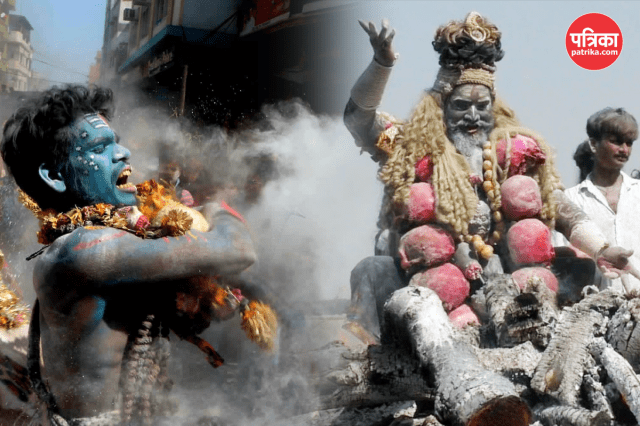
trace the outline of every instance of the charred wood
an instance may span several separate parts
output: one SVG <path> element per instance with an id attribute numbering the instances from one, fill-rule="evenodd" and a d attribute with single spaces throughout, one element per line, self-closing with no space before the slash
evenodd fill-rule
<path id="1" fill-rule="evenodd" d="M 396 291 L 385 305 L 382 335 L 385 343 L 396 342 L 400 344 L 409 344 L 422 366 L 427 368 L 434 377 L 437 389 L 437 394 L 435 404 L 436 410 L 443 418 L 447 418 L 454 424 L 462 424 L 470 426 L 489 425 L 529 425 L 531 418 L 531 413 L 525 402 L 519 397 L 513 384 L 506 378 L 482 367 L 469 344 L 455 340 L 453 329 L 436 293 L 427 288 L 410 286 Z"/>
<path id="2" fill-rule="evenodd" d="M 422 368 L 418 361 L 394 345 L 373 346 L 361 351 L 348 350 L 342 343 L 335 342 L 315 351 L 296 355 L 303 358 L 312 365 L 311 384 L 319 394 L 320 402 L 312 406 L 317 410 L 344 407 L 363 407 L 408 400 L 433 402 L 435 398 L 435 388 L 424 377 Z M 542 353 L 529 342 L 511 348 L 489 349 L 472 348 L 479 363 L 483 368 L 501 374 L 516 383 L 516 391 L 520 394 L 522 384 L 528 385 Z"/>
<path id="3" fill-rule="evenodd" d="M 587 410 L 582 408 L 562 406 L 554 406 L 535 410 L 536 414 L 540 421 L 545 426 L 609 426 L 612 420 L 607 413 Z"/>
<path id="4" fill-rule="evenodd" d="M 622 396 L 624 401 L 639 423 L 640 423 L 640 381 L 634 372 L 631 366 L 625 358 L 617 352 L 601 338 L 596 338 L 589 347 L 590 350 L 595 359 L 602 363 L 608 374 Z"/>
<path id="5" fill-rule="evenodd" d="M 587 347 L 591 342 L 596 332 L 600 333 L 604 331 L 608 319 L 607 315 L 610 310 L 618 307 L 622 302 L 621 296 L 611 292 L 601 292 L 587 297 L 577 304 L 563 310 L 553 336 L 536 368 L 531 384 L 532 388 L 537 392 L 555 397 L 562 403 L 569 406 L 578 406 L 579 391 L 584 371 L 587 366 L 589 354 Z"/>
<path id="6" fill-rule="evenodd" d="M 485 288 L 485 296 L 491 324 L 495 331 L 498 347 L 511 347 L 529 340 L 539 347 L 545 347 L 550 340 L 557 317 L 557 312 L 554 295 L 546 286 L 542 280 L 533 280 L 521 291 L 513 281 L 510 275 L 499 275 L 489 280 Z"/>
<path id="7" fill-rule="evenodd" d="M 596 411 L 607 413 L 610 418 L 615 418 L 614 413 L 610 402 L 606 395 L 606 391 L 601 381 L 599 367 L 597 366 L 593 357 L 589 356 L 587 360 L 587 368 L 583 377 L 583 381 L 582 386 L 589 409 Z"/>
<path id="8" fill-rule="evenodd" d="M 419 363 L 408 355 L 391 347 L 371 346 L 362 352 L 355 352 L 344 350 L 333 344 L 333 354 L 328 351 L 319 351 L 313 356 L 327 360 L 332 357 L 335 362 L 329 363 L 325 362 L 324 368 L 319 368 L 313 378 L 313 382 L 320 395 L 320 409 L 325 409 L 343 407 L 361 407 L 372 406 L 407 400 L 422 401 L 434 401 L 435 393 L 433 389 L 424 378 Z"/>
<path id="9" fill-rule="evenodd" d="M 396 419 L 400 419 L 412 416 L 415 411 L 415 403 L 411 401 L 402 402 L 379 406 L 374 408 L 363 408 L 359 409 L 351 408 L 344 408 L 319 411 L 312 412 L 297 416 L 287 419 L 287 425 L 292 426 L 324 426 L 328 425 L 335 426 L 385 426 L 391 424 Z"/>
<path id="10" fill-rule="evenodd" d="M 625 302 L 613 316 L 609 323 L 607 333 L 607 340 L 615 350 L 623 356 L 633 367 L 637 373 L 640 369 L 640 326 L 637 325 L 640 320 L 640 298 L 633 298 Z"/>
<path id="11" fill-rule="evenodd" d="M 487 349 L 473 348 L 479 362 L 483 367 L 493 371 L 505 374 L 516 373 L 520 372 L 526 375 L 530 378 L 532 377 L 536 366 L 539 362 L 543 353 L 534 347 L 531 342 L 526 342 L 512 348 L 505 348 Z"/>
<path id="12" fill-rule="evenodd" d="M 420 426 L 444 426 L 433 416 L 428 416 L 427 418 L 423 419 L 419 419 L 419 421 L 415 422 L 414 421 L 414 426 L 416 423 Z"/>

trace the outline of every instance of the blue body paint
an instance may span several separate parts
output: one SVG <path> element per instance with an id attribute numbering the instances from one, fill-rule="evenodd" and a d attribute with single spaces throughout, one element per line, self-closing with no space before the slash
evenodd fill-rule
<path id="1" fill-rule="evenodd" d="M 129 150 L 118 143 L 118 137 L 113 130 L 101 116 L 96 114 L 88 114 L 75 121 L 72 126 L 76 129 L 79 137 L 73 142 L 73 147 L 70 152 L 70 160 L 67 164 L 65 183 L 68 189 L 77 194 L 89 204 L 106 203 L 118 206 L 135 205 L 137 202 L 135 185 L 126 182 L 131 170 L 128 161 L 131 154 Z"/>
<path id="2" fill-rule="evenodd" d="M 100 322 L 103 318 L 105 313 L 106 307 L 106 300 L 100 297 L 96 296 L 92 296 L 96 302 L 94 309 L 92 311 L 92 316 L 90 321 L 87 325 L 87 330 L 92 331 Z"/>

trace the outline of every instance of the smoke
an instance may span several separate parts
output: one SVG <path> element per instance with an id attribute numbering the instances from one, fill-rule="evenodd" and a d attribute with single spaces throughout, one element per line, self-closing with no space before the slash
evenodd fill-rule
<path id="1" fill-rule="evenodd" d="M 199 202 L 224 201 L 246 217 L 259 253 L 259 260 L 250 273 L 260 275 L 274 289 L 297 301 L 311 301 L 350 298 L 349 272 L 359 260 L 373 253 L 373 242 L 383 186 L 376 180 L 376 164 L 362 156 L 339 117 L 318 116 L 297 100 L 264 107 L 258 119 L 252 121 L 243 129 L 233 132 L 220 127 L 193 127 L 175 118 L 169 118 L 147 108 L 138 108 L 117 116 L 114 125 L 122 139 L 121 143 L 132 150 L 133 182 L 157 177 L 160 163 L 172 157 L 182 165 L 181 187 L 191 190 Z M 258 179 L 258 188 L 251 187 Z"/>
<path id="2" fill-rule="evenodd" d="M 265 119 L 274 129 L 259 133 L 260 141 L 254 148 L 275 154 L 278 166 L 287 170 L 282 177 L 267 184 L 259 204 L 247 212 L 248 223 L 255 228 L 257 243 L 267 257 L 259 263 L 260 269 L 269 269 L 270 265 L 281 264 L 293 270 L 294 276 L 279 276 L 274 279 L 290 285 L 287 291 L 296 300 L 308 300 L 349 298 L 350 294 L 348 282 L 349 272 L 360 259 L 373 253 L 373 242 L 382 186 L 375 180 L 376 166 L 365 158 L 358 158 L 358 151 L 340 119 L 314 115 L 300 104 L 294 102 L 264 108 Z M 303 267 L 303 274 L 296 274 L 294 264 Z"/>
<path id="3" fill-rule="evenodd" d="M 171 422 L 189 425 L 204 417 L 219 425 L 285 424 L 283 417 L 305 411 L 316 396 L 305 375 L 314 368 L 304 353 L 340 337 L 339 321 L 330 325 L 321 314 L 343 315 L 350 297 L 349 272 L 363 258 L 372 254 L 383 186 L 376 179 L 377 165 L 366 156 L 361 156 L 340 117 L 316 115 L 298 100 L 264 107 L 259 115 L 235 132 L 219 127 L 197 127 L 149 108 L 139 107 L 115 117 L 114 126 L 122 137 L 122 143 L 131 150 L 135 181 L 158 177 L 160 164 L 174 157 L 182 165 L 180 186 L 189 189 L 200 202 L 223 200 L 247 218 L 259 259 L 244 276 L 279 312 L 281 327 L 280 351 L 275 354 L 262 353 L 246 339 L 237 318 L 210 327 L 202 335 L 227 361 L 221 368 L 214 370 L 196 348 L 183 342 L 173 342 L 170 377 L 176 382 L 172 394 L 179 402 L 180 409 Z"/>

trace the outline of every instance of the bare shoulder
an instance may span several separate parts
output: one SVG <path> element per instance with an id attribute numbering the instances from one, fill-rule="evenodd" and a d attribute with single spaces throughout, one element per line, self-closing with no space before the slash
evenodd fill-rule
<path id="1" fill-rule="evenodd" d="M 103 243 L 123 238 L 128 240 L 137 238 L 127 231 L 106 227 L 83 227 L 59 238 L 52 244 L 45 251 L 38 259 L 35 269 L 34 279 L 37 287 L 39 281 L 44 282 L 55 282 L 58 275 L 63 275 L 71 277 L 79 272 L 79 264 L 86 263 L 87 257 L 92 257 L 94 262 L 100 262 L 101 256 L 109 255 L 100 247 Z"/>
<path id="2" fill-rule="evenodd" d="M 128 236 L 135 238 L 132 234 L 124 230 L 106 227 L 83 227 L 59 238 L 48 248 L 42 260 L 49 260 L 56 263 L 67 260 L 74 257 L 74 254 L 78 254 L 85 250 L 91 249 L 98 246 L 102 243 Z"/>

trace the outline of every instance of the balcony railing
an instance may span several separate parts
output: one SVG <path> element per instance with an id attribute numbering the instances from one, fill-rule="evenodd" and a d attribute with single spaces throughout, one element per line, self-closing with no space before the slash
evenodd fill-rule
<path id="1" fill-rule="evenodd" d="M 26 41 L 22 33 L 18 31 L 10 31 L 6 37 L 7 41 L 19 43 L 24 45 L 26 48 L 31 49 L 31 47 L 30 43 Z"/>

